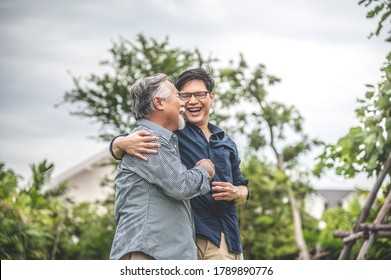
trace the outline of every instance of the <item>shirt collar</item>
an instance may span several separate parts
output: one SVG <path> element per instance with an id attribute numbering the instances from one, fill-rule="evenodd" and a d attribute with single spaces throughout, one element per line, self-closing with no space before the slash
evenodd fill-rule
<path id="1" fill-rule="evenodd" d="M 164 138 L 165 138 L 168 142 L 173 135 L 173 133 L 172 132 L 157 124 L 149 120 L 144 118 L 145 119 L 141 119 L 137 120 L 137 124 L 141 126 L 144 126 L 160 134 Z"/>
<path id="2" fill-rule="evenodd" d="M 219 140 L 220 140 L 224 139 L 225 135 L 225 132 L 220 128 L 210 123 L 208 123 L 208 128 L 213 135 L 216 135 Z"/>
<path id="3" fill-rule="evenodd" d="M 210 123 L 208 123 L 208 128 L 212 134 L 212 135 L 216 135 L 216 137 L 220 140 L 224 139 L 225 135 L 225 132 L 220 128 Z M 201 129 L 192 123 L 186 120 L 186 124 L 191 127 L 198 130 L 199 131 L 201 131 Z"/>

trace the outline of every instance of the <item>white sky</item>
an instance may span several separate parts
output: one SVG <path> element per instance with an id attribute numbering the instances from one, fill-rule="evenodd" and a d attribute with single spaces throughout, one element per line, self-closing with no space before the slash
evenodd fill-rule
<path id="1" fill-rule="evenodd" d="M 366 19 L 366 9 L 358 4 L 358 0 L 239 0 L 182 0 L 167 0 L 61 1 L 41 0 L 37 1 L 1 0 L 0 8 L 0 160 L 25 178 L 29 176 L 29 165 L 45 159 L 55 163 L 55 175 L 60 173 L 107 147 L 107 143 L 102 143 L 90 138 L 97 135 L 98 126 L 89 120 L 69 115 L 70 106 L 53 107 L 73 85 L 69 71 L 78 76 L 85 77 L 92 73 L 100 73 L 104 70 L 98 62 L 111 57 L 107 49 L 121 36 L 133 41 L 138 33 L 161 40 L 168 35 L 170 39 L 170 46 L 191 49 L 198 48 L 205 55 L 211 54 L 226 64 L 229 59 L 236 59 L 241 51 L 252 66 L 261 63 L 265 64 L 268 72 L 282 78 L 282 82 L 269 90 L 270 99 L 281 100 L 287 105 L 295 105 L 305 118 L 305 130 L 310 136 L 319 138 L 327 142 L 334 142 L 346 133 L 355 123 L 356 98 L 364 96 L 366 83 L 376 84 L 380 79 L 380 69 L 389 47 L 382 38 L 367 39 L 368 34 L 376 28 L 377 21 Z M 363 176 L 352 182 L 330 176 L 317 182 L 318 186 L 368 184 Z"/>

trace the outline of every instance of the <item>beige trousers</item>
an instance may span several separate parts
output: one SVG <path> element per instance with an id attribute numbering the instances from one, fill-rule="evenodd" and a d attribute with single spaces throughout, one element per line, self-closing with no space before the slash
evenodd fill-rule
<path id="1" fill-rule="evenodd" d="M 227 243 L 224 233 L 222 233 L 220 247 L 217 246 L 207 238 L 197 235 L 196 239 L 197 251 L 197 256 L 199 260 L 243 260 L 243 254 L 237 254 L 230 252 Z"/>

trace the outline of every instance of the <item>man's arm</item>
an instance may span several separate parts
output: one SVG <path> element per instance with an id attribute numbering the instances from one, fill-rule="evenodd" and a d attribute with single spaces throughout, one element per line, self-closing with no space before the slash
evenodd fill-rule
<path id="1" fill-rule="evenodd" d="M 235 202 L 237 205 L 241 205 L 244 204 L 247 200 L 249 196 L 248 187 L 246 186 L 238 186 L 239 190 L 239 194 L 237 198 L 236 197 Z"/>
<path id="2" fill-rule="evenodd" d="M 159 148 L 161 145 L 158 143 L 151 141 L 156 141 L 160 138 L 155 136 L 150 136 L 150 133 L 144 130 L 140 130 L 142 131 L 137 131 L 131 134 L 120 135 L 116 137 L 111 141 L 110 146 L 110 151 L 113 157 L 118 160 L 122 159 L 125 153 L 135 156 L 143 160 L 147 161 L 147 158 L 142 154 L 157 154 L 157 150 L 153 150 L 152 148 Z"/>
<path id="3" fill-rule="evenodd" d="M 212 190 L 218 192 L 213 194 L 212 195 L 215 200 L 235 201 L 234 202 L 238 205 L 240 205 L 246 202 L 248 195 L 248 189 L 247 187 L 242 185 L 238 186 L 235 186 L 228 182 L 212 182 Z"/>
<path id="4" fill-rule="evenodd" d="M 119 166 L 119 170 L 126 172 L 132 171 L 148 182 L 158 187 L 167 195 L 177 200 L 184 200 L 192 198 L 196 196 L 204 194 L 210 191 L 210 184 L 209 182 L 214 175 L 214 167 L 210 160 L 202 160 L 198 163 L 199 166 L 189 170 L 181 163 L 179 156 L 173 146 L 161 139 L 159 140 L 161 147 L 158 154 L 154 155 L 148 154 L 144 155 L 149 159 L 147 161 L 125 154 Z"/>
<path id="5" fill-rule="evenodd" d="M 230 166 L 232 173 L 232 179 L 233 179 L 232 183 L 228 182 L 212 182 L 212 190 L 218 192 L 211 195 L 216 200 L 234 201 L 238 205 L 244 204 L 248 200 L 249 196 L 248 185 L 248 179 L 244 178 L 240 168 L 240 159 L 238 155 L 238 151 L 235 143 L 231 140 L 233 150 L 235 151 L 235 156 L 231 158 L 231 166 Z"/>

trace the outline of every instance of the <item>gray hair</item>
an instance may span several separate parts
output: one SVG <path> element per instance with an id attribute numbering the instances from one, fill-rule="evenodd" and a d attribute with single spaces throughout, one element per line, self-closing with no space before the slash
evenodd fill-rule
<path id="1" fill-rule="evenodd" d="M 131 89 L 131 93 L 133 97 L 133 113 L 136 120 L 144 118 L 152 114 L 155 109 L 154 107 L 153 100 L 154 97 L 158 97 L 164 99 L 168 98 L 170 95 L 170 89 L 166 86 L 164 82 L 169 80 L 167 76 L 159 73 L 152 76 L 147 77 L 139 79 L 134 84 Z"/>

